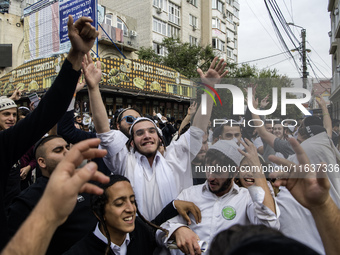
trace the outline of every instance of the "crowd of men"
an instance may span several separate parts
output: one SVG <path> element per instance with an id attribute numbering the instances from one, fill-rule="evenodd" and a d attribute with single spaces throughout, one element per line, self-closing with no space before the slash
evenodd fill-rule
<path id="1" fill-rule="evenodd" d="M 340 245 L 337 239 L 340 233 L 340 187 L 339 168 L 340 154 L 338 150 L 339 123 L 331 120 L 325 102 L 320 98 L 319 103 L 323 113 L 323 119 L 313 116 L 301 120 L 301 124 L 296 128 L 266 121 L 264 126 L 258 125 L 254 128 L 241 126 L 243 122 L 231 120 L 217 127 L 211 127 L 210 119 L 213 106 L 213 100 L 207 100 L 206 114 L 201 114 L 201 107 L 193 103 L 178 129 L 165 119 L 156 122 L 154 116 L 143 116 L 137 108 L 118 109 L 113 121 L 109 121 L 99 88 L 102 75 L 99 62 L 94 63 L 89 53 L 98 34 L 89 18 L 83 17 L 74 22 L 70 15 L 68 23 L 68 32 L 72 47 L 54 83 L 42 99 L 37 108 L 19 119 L 16 101 L 19 90 L 11 98 L 0 97 L 1 176 L 0 181 L 0 254 L 200 254 L 204 252 L 211 254 L 339 254 Z M 97 133 L 84 131 L 80 121 L 74 113 L 75 95 L 85 84 L 78 83 L 81 68 L 85 76 L 94 126 Z M 219 83 L 226 74 L 226 62 L 215 58 L 207 71 L 197 70 L 203 83 L 209 86 Z M 38 175 L 34 183 L 21 184 L 34 167 Z M 248 111 L 245 117 L 261 123 L 260 117 Z M 262 170 L 270 165 L 274 169 L 291 171 L 273 171 L 269 174 Z M 267 107 L 267 97 L 260 102 L 260 108 Z M 253 104 L 256 109 L 259 103 L 254 98 Z"/>

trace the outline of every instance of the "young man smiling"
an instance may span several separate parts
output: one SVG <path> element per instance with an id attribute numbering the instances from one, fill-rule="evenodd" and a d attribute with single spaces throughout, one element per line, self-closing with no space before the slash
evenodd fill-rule
<path id="1" fill-rule="evenodd" d="M 89 96 L 92 109 L 95 113 L 93 116 L 95 127 L 101 140 L 101 147 L 108 150 L 108 155 L 104 158 L 104 162 L 113 173 L 126 176 L 131 182 L 136 194 L 136 199 L 138 203 L 140 212 L 149 220 L 155 218 L 165 206 L 177 196 L 182 189 L 192 186 L 191 161 L 199 151 L 202 145 L 202 138 L 209 122 L 213 101 L 208 99 L 207 110 L 208 115 L 202 115 L 196 114 L 192 126 L 189 131 L 180 137 L 178 141 L 172 142 L 166 149 L 163 156 L 157 149 L 161 140 L 160 135 L 155 124 L 152 120 L 145 118 L 138 118 L 130 128 L 131 137 L 128 145 L 135 149 L 130 151 L 124 144 L 129 140 L 123 137 L 116 130 L 110 130 L 105 107 L 102 100 L 98 84 L 101 78 L 101 74 L 100 65 L 94 66 L 90 54 L 84 62 L 83 67 L 85 76 L 88 86 Z M 224 71 L 226 65 L 222 59 L 216 65 L 217 59 L 216 57 L 205 75 L 200 68 L 198 71 L 204 83 L 213 85 L 219 82 L 221 78 L 225 76 L 228 71 Z"/>

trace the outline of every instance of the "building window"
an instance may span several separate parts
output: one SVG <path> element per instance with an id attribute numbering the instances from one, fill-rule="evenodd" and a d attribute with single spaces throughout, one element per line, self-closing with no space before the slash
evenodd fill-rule
<path id="1" fill-rule="evenodd" d="M 165 51 L 163 46 L 158 43 L 155 43 L 154 41 L 153 45 L 153 49 L 156 54 L 163 56 L 165 55 Z"/>
<path id="2" fill-rule="evenodd" d="M 224 5 L 222 1 L 218 0 L 212 0 L 212 9 L 216 9 L 222 13 L 223 13 Z"/>
<path id="3" fill-rule="evenodd" d="M 237 39 L 235 37 L 234 42 L 234 49 L 237 49 L 238 44 L 237 43 Z"/>
<path id="4" fill-rule="evenodd" d="M 153 0 L 153 5 L 157 7 L 158 8 L 165 9 L 165 7 L 164 0 Z"/>
<path id="5" fill-rule="evenodd" d="M 162 21 L 155 18 L 153 18 L 153 31 L 156 32 L 157 32 L 165 36 L 166 36 L 166 23 Z"/>
<path id="6" fill-rule="evenodd" d="M 189 36 L 189 41 L 190 45 L 194 46 L 198 46 L 198 39 L 197 38 L 190 35 Z"/>
<path id="7" fill-rule="evenodd" d="M 232 59 L 233 57 L 233 50 L 231 48 L 227 47 L 227 57 Z"/>
<path id="8" fill-rule="evenodd" d="M 106 14 L 105 17 L 104 23 L 109 25 L 112 26 L 112 15 L 110 14 Z"/>
<path id="9" fill-rule="evenodd" d="M 180 29 L 176 27 L 169 24 L 168 25 L 168 37 L 179 38 L 180 36 Z"/>
<path id="10" fill-rule="evenodd" d="M 179 6 L 170 2 L 169 3 L 169 21 L 178 25 L 180 25 L 180 11 Z"/>
<path id="11" fill-rule="evenodd" d="M 190 0 L 190 2 L 193 6 L 197 7 L 197 0 Z"/>
<path id="12" fill-rule="evenodd" d="M 192 26 L 198 27 L 198 18 L 190 14 L 189 17 L 189 24 Z"/>
<path id="13" fill-rule="evenodd" d="M 227 20 L 232 23 L 233 23 L 233 14 L 231 12 L 227 11 L 226 12 L 227 16 Z"/>
<path id="14" fill-rule="evenodd" d="M 216 28 L 221 30 L 221 20 L 220 20 L 217 18 L 212 18 L 212 28 Z"/>
<path id="15" fill-rule="evenodd" d="M 117 16 L 117 28 L 119 28 L 123 30 L 123 32 L 124 36 L 128 36 L 128 29 L 124 21 L 123 21 L 119 18 Z"/>
<path id="16" fill-rule="evenodd" d="M 217 38 L 213 38 L 212 41 L 212 48 L 215 49 L 219 50 L 223 52 L 225 51 L 225 42 Z"/>

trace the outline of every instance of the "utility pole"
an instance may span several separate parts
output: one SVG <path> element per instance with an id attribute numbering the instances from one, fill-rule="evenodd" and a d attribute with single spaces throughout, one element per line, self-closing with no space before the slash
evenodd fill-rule
<path id="1" fill-rule="evenodd" d="M 303 78 L 303 88 L 306 89 L 307 89 L 307 78 L 308 74 L 307 69 L 306 50 L 306 29 L 302 29 L 301 31 L 302 43 L 302 62 L 303 72 L 302 70 Z"/>
<path id="2" fill-rule="evenodd" d="M 302 56 L 302 70 L 303 88 L 306 89 L 307 89 L 307 78 L 309 73 L 307 71 L 307 58 L 306 53 L 311 51 L 310 49 L 306 49 L 306 29 L 303 28 L 303 27 L 296 25 L 293 23 L 287 23 L 287 25 L 290 25 L 301 28 L 301 34 L 302 42 L 299 48 L 291 50 L 293 51 L 298 50 Z"/>

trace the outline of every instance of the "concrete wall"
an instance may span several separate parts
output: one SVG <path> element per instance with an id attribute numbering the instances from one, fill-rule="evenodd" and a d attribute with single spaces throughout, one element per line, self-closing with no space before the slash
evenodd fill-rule
<path id="1" fill-rule="evenodd" d="M 5 14 L 0 13 L 0 44 L 12 44 L 12 67 L 0 68 L 0 76 L 4 75 L 13 69 L 22 64 L 23 64 L 24 60 L 23 55 L 24 57 L 23 36 L 23 24 L 20 20 L 20 16 L 4 13 Z"/>

